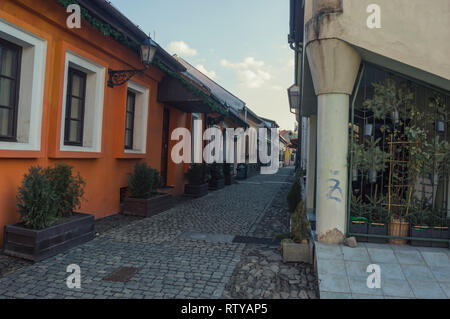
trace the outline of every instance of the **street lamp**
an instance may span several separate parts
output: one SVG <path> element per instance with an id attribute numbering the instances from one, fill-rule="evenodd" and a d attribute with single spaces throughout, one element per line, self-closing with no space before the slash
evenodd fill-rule
<path id="1" fill-rule="evenodd" d="M 144 72 L 149 67 L 153 60 L 155 55 L 158 48 L 157 44 L 148 36 L 145 41 L 140 45 L 140 53 L 141 61 L 145 68 L 143 69 L 118 70 L 108 69 L 109 79 L 107 85 L 112 88 L 115 86 L 119 86 L 124 84 L 130 80 L 136 74 Z"/>
<path id="2" fill-rule="evenodd" d="M 294 84 L 287 90 L 288 92 L 289 101 L 290 109 L 291 113 L 296 114 L 298 114 L 298 110 L 300 105 L 300 87 L 295 84 Z M 294 112 L 292 111 L 294 108 Z"/>

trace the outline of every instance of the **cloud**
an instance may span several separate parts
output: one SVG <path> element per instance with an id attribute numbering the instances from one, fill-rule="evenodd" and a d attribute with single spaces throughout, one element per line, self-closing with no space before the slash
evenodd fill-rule
<path id="1" fill-rule="evenodd" d="M 167 50 L 173 54 L 175 54 L 186 57 L 189 56 L 193 56 L 197 55 L 197 50 L 196 50 L 192 48 L 187 44 L 183 41 L 174 41 L 168 44 Z"/>
<path id="2" fill-rule="evenodd" d="M 216 72 L 213 70 L 208 71 L 202 64 L 198 64 L 197 66 L 196 64 L 196 69 L 197 69 L 204 74 L 210 78 L 214 80 L 217 76 Z"/>
<path id="3" fill-rule="evenodd" d="M 241 85 L 245 87 L 254 89 L 259 88 L 272 78 L 263 61 L 259 61 L 252 57 L 247 57 L 241 62 L 234 63 L 222 58 L 220 62 L 221 66 L 232 69 L 236 70 L 237 74 L 239 80 Z"/>

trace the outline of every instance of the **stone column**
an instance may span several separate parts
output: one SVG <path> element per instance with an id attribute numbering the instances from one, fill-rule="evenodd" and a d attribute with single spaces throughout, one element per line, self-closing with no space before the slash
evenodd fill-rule
<path id="1" fill-rule="evenodd" d="M 353 90 L 361 61 L 359 54 L 350 46 L 343 41 L 335 39 L 326 39 L 310 42 L 307 47 L 307 54 L 314 84 L 315 92 L 318 97 L 317 140 L 316 212 L 318 241 L 326 243 L 334 244 L 343 242 L 346 231 L 347 191 L 348 167 L 347 167 L 350 96 Z"/>

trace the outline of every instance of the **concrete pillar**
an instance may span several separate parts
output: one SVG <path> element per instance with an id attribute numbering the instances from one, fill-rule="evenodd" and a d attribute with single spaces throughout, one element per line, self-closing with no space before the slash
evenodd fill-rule
<path id="1" fill-rule="evenodd" d="M 320 242 L 334 244 L 343 242 L 346 231 L 347 197 L 348 192 L 347 188 L 348 170 L 347 164 L 348 146 L 349 112 L 349 102 L 361 61 L 359 54 L 345 42 L 337 39 L 327 39 L 310 42 L 307 47 L 307 55 L 314 84 L 315 92 L 318 97 L 317 142 L 317 154 L 316 199 L 317 237 Z"/>
<path id="2" fill-rule="evenodd" d="M 316 142 L 317 116 L 312 114 L 309 119 L 309 131 L 308 135 L 309 139 L 308 144 L 307 172 L 306 191 L 306 203 L 307 209 L 314 209 L 315 180 L 316 158 L 316 148 L 317 140 Z"/>

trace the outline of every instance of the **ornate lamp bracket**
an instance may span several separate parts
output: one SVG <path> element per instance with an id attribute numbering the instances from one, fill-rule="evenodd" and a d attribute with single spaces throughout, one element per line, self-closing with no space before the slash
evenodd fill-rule
<path id="1" fill-rule="evenodd" d="M 123 70 L 116 70 L 108 69 L 109 78 L 107 83 L 108 87 L 114 88 L 113 87 L 122 85 L 129 81 L 132 77 L 136 75 L 136 74 L 143 73 L 148 67 L 145 68 L 145 69 L 138 70 L 140 69 Z"/>

